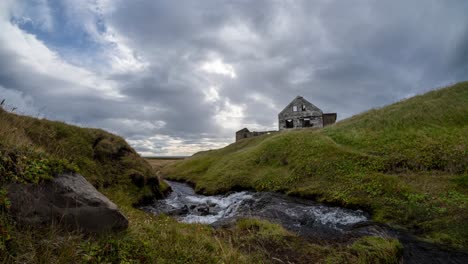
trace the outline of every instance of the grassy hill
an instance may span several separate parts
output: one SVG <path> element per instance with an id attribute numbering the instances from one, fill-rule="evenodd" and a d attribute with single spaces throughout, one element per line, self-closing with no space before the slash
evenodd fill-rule
<path id="1" fill-rule="evenodd" d="M 349 244 L 328 246 L 312 244 L 288 232 L 279 226 L 265 221 L 246 219 L 239 221 L 237 225 L 227 230 L 215 230 L 209 226 L 198 224 L 182 224 L 167 216 L 153 216 L 135 208 L 134 205 L 153 197 L 161 196 L 167 187 L 158 181 L 155 172 L 148 162 L 143 159 L 120 137 L 99 129 L 82 128 L 58 122 L 18 115 L 4 110 L 0 103 L 0 263 L 262 263 L 282 260 L 297 263 L 307 263 L 311 261 L 335 263 L 397 263 L 401 251 L 399 243 L 393 239 L 372 238 L 364 237 Z M 64 171 L 77 171 L 114 202 L 129 220 L 128 230 L 116 233 L 98 234 L 84 234 L 77 231 L 70 232 L 57 226 L 28 226 L 20 225 L 9 215 L 9 202 L 5 185 L 13 182 L 25 184 L 38 184 L 49 180 L 57 174 Z"/>
<path id="2" fill-rule="evenodd" d="M 191 158 L 171 164 L 162 170 L 166 178 L 195 182 L 197 191 L 209 194 L 220 193 L 239 188 L 282 192 L 316 199 L 320 201 L 351 207 L 363 208 L 371 212 L 374 220 L 410 230 L 425 239 L 468 249 L 468 81 L 427 93 L 378 109 L 374 109 L 342 121 L 323 129 L 290 131 L 243 140 L 221 149 L 197 153 Z"/>
<path id="3" fill-rule="evenodd" d="M 70 170 L 79 172 L 98 189 L 109 188 L 115 186 L 126 186 L 129 199 L 135 203 L 142 202 L 152 197 L 160 197 L 166 186 L 159 186 L 159 182 L 151 166 L 142 158 L 120 137 L 99 129 L 82 128 L 64 123 L 18 115 L 6 111 L 0 107 L 0 176 L 0 183 L 16 182 L 27 183 L 36 183 L 49 178 L 62 171 Z M 132 183 L 139 180 L 142 184 L 137 185 Z"/>

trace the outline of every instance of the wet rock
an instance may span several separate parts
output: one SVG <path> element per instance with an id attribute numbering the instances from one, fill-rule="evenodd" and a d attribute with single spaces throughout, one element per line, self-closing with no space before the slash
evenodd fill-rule
<path id="1" fill-rule="evenodd" d="M 117 206 L 106 197 L 98 191 L 81 175 L 75 173 L 71 174 L 63 174 L 59 175 L 50 181 L 37 184 L 11 184 L 7 185 L 8 197 L 11 202 L 9 213 L 20 223 L 31 225 L 41 225 L 53 223 L 59 224 L 68 228 L 83 230 L 89 232 L 101 232 L 126 229 L 128 225 L 128 221 L 124 215 L 118 210 Z"/>
<path id="2" fill-rule="evenodd" d="M 173 208 L 169 210 L 167 210 L 166 214 L 173 216 L 177 216 L 186 215 L 189 211 L 189 210 L 186 204 L 181 208 Z"/>
<path id="3" fill-rule="evenodd" d="M 362 222 L 352 225 L 349 230 L 355 233 L 360 235 L 358 236 L 374 236 L 388 239 L 389 238 L 396 238 L 398 237 L 398 233 L 394 231 L 389 227 L 386 225 L 370 221 L 364 221 L 366 222 Z"/>
<path id="4" fill-rule="evenodd" d="M 197 211 L 199 215 L 204 216 L 209 215 L 210 213 L 210 209 L 208 205 L 201 205 L 197 207 L 196 210 Z"/>
<path id="5" fill-rule="evenodd" d="M 224 218 L 217 221 L 211 224 L 210 224 L 213 228 L 217 229 L 224 228 L 230 228 L 235 226 L 237 222 L 238 218 L 236 217 L 230 217 L 228 218 Z"/>

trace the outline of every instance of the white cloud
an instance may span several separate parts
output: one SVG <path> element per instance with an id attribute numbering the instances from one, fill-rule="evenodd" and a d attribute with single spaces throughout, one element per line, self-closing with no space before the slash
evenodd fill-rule
<path id="1" fill-rule="evenodd" d="M 237 105 L 230 102 L 227 98 L 222 108 L 216 113 L 214 117 L 216 124 L 224 130 L 234 131 L 240 128 L 244 124 L 242 124 L 244 116 L 244 111 L 245 107 L 241 105 Z"/>
<path id="2" fill-rule="evenodd" d="M 189 156 L 196 152 L 209 150 L 210 149 L 216 149 L 221 148 L 227 145 L 227 142 L 233 141 L 233 138 L 203 138 L 197 139 L 197 142 L 190 142 L 186 140 L 166 135 L 155 135 L 147 138 L 134 140 L 130 139 L 128 141 L 141 155 L 146 156 L 164 155 L 175 156 Z"/>
<path id="3" fill-rule="evenodd" d="M 248 95 L 248 98 L 252 99 L 255 103 L 255 106 L 258 107 L 261 105 L 267 106 L 268 108 L 276 110 L 279 109 L 275 102 L 269 97 L 261 93 L 255 91 Z"/>
<path id="4" fill-rule="evenodd" d="M 56 119 L 109 129 L 128 138 L 141 153 L 182 154 L 222 146 L 234 140 L 234 131 L 244 127 L 254 130 L 268 130 L 276 128 L 277 114 L 295 95 L 303 95 L 326 112 L 337 112 L 341 118 L 375 106 L 379 106 L 445 83 L 467 79 L 467 65 L 466 4 L 439 2 L 429 5 L 419 3 L 367 1 L 353 3 L 325 0 L 303 1 L 225 1 L 188 1 L 183 6 L 172 1 L 74 0 L 51 1 L 41 0 L 0 0 L 0 77 L 1 93 L 21 107 L 40 106 Z"/>
<path id="5" fill-rule="evenodd" d="M 220 59 L 213 59 L 215 60 L 208 61 L 201 64 L 201 69 L 206 72 L 214 74 L 218 74 L 228 76 L 233 79 L 237 77 L 236 73 L 233 66 L 229 64 L 225 63 Z"/>
<path id="6" fill-rule="evenodd" d="M 209 102 L 215 102 L 219 100 L 220 98 L 218 91 L 218 88 L 214 86 L 209 86 L 207 90 L 203 90 L 203 92 L 205 96 L 205 100 Z"/>
<path id="7" fill-rule="evenodd" d="M 38 109 L 34 105 L 34 101 L 31 96 L 25 95 L 21 92 L 16 90 L 8 89 L 0 85 L 0 102 L 4 101 L 2 106 L 5 110 L 12 111 L 18 113 L 36 116 L 39 114 Z"/>
<path id="8" fill-rule="evenodd" d="M 53 79 L 70 83 L 71 85 L 68 89 L 64 87 L 48 87 L 48 92 L 55 94 L 66 94 L 73 96 L 94 93 L 98 93 L 102 96 L 117 98 L 123 97 L 118 91 L 116 82 L 111 80 L 107 80 L 102 76 L 100 76 L 90 70 L 72 65 L 63 60 L 58 54 L 50 49 L 33 35 L 25 32 L 18 28 L 17 25 L 12 24 L 7 21 L 0 21 L 3 26 L 2 34 L 0 36 L 0 44 L 6 52 L 13 54 L 19 59 L 18 63 L 29 69 L 33 72 Z"/>
<path id="9" fill-rule="evenodd" d="M 3 7 L 1 3 L 0 6 L 5 12 L 11 14 L 13 20 L 18 23 L 31 23 L 37 27 L 49 32 L 53 31 L 54 27 L 54 23 L 51 8 L 47 0 L 21 1 L 8 0 L 4 0 Z"/>

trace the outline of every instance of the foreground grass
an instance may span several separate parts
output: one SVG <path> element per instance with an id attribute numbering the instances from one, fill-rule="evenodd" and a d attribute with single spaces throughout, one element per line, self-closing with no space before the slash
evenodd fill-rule
<path id="1" fill-rule="evenodd" d="M 348 245 L 335 245 L 325 246 L 310 243 L 284 230 L 281 226 L 257 219 L 242 219 L 234 226 L 228 229 L 216 230 L 208 226 L 199 224 L 182 224 L 167 216 L 153 216 L 135 208 L 131 204 L 124 190 L 117 188 L 107 189 L 104 193 L 120 206 L 121 211 L 129 218 L 130 223 L 127 231 L 114 234 L 105 234 L 98 236 L 81 234 L 77 232 L 70 233 L 53 226 L 40 229 L 14 227 L 10 232 L 14 235 L 9 241 L 6 248 L 0 248 L 0 260 L 6 263 L 288 263 L 288 261 L 295 263 L 398 263 L 401 253 L 401 246 L 396 240 L 388 239 L 364 237 Z"/>
<path id="2" fill-rule="evenodd" d="M 207 194 L 220 193 L 239 188 L 285 192 L 289 194 L 303 196 L 348 207 L 358 207 L 371 211 L 374 220 L 405 228 L 428 240 L 463 248 L 468 248 L 468 108 L 468 81 L 419 96 L 379 109 L 372 110 L 353 117 L 321 130 L 299 130 L 243 140 L 221 149 L 199 153 L 188 159 L 171 164 L 163 169 L 164 175 L 170 179 L 189 181 L 196 184 L 196 189 Z"/>
<path id="3" fill-rule="evenodd" d="M 87 129 L 56 122 L 18 115 L 5 111 L 0 105 L 0 263 L 266 263 L 291 261 L 296 263 L 327 262 L 343 263 L 341 257 L 349 263 L 397 263 L 400 249 L 399 244 L 393 240 L 378 239 L 369 245 L 369 238 L 362 238 L 349 245 L 319 246 L 304 241 L 275 224 L 255 219 L 244 219 L 228 230 L 215 230 L 208 226 L 197 224 L 182 224 L 167 216 L 153 216 L 134 208 L 134 204 L 162 194 L 168 186 L 159 182 L 155 170 L 130 147 L 122 138 L 98 129 Z M 5 185 L 13 182 L 24 184 L 40 184 L 65 171 L 78 171 L 104 194 L 112 200 L 129 219 L 129 229 L 123 232 L 96 235 L 63 230 L 58 226 L 47 226 L 37 227 L 21 226 L 12 219 L 8 212 L 9 203 Z"/>

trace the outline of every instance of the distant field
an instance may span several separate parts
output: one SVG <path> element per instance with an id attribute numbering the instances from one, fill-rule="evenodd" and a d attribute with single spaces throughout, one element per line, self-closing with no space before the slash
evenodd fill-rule
<path id="1" fill-rule="evenodd" d="M 176 161 L 185 159 L 187 157 L 145 157 L 145 158 L 150 165 L 157 171 L 158 171 L 163 167 Z"/>
<path id="2" fill-rule="evenodd" d="M 184 159 L 190 157 L 188 156 L 152 156 L 148 157 L 144 157 L 145 159 L 150 160 L 179 160 Z"/>

